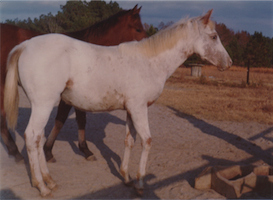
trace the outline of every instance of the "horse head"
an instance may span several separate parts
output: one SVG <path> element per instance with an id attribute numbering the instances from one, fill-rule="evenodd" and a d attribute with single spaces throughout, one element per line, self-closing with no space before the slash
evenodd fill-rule
<path id="1" fill-rule="evenodd" d="M 215 23 L 209 19 L 212 13 L 212 9 L 203 16 L 195 19 L 193 23 L 195 23 L 195 32 L 197 32 L 197 36 L 195 40 L 194 41 L 194 52 L 200 55 L 202 59 L 204 59 L 210 62 L 217 67 L 219 71 L 223 71 L 229 68 L 232 64 L 232 60 L 223 46 L 217 33 L 215 29 Z"/>
<path id="2" fill-rule="evenodd" d="M 127 39 L 128 41 L 135 40 L 139 41 L 147 37 L 146 31 L 144 29 L 141 21 L 140 14 L 141 7 L 137 8 L 138 5 L 137 5 L 132 9 L 127 11 L 125 15 L 121 15 L 119 18 L 120 21 L 124 21 L 125 30 L 128 34 L 127 35 L 128 38 Z"/>

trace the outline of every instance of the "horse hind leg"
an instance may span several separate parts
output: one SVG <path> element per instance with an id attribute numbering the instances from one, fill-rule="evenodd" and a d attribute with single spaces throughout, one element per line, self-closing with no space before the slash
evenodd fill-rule
<path id="1" fill-rule="evenodd" d="M 15 162 L 18 163 L 24 160 L 24 158 L 18 150 L 18 148 L 15 143 L 15 142 L 12 137 L 9 131 L 8 130 L 6 122 L 6 118 L 4 114 L 3 115 L 1 110 L 1 136 L 3 141 L 7 148 L 8 152 L 8 154 L 14 156 L 15 158 Z"/>
<path id="2" fill-rule="evenodd" d="M 56 162 L 56 160 L 53 155 L 52 153 L 52 149 L 56 139 L 60 131 L 63 126 L 63 123 L 59 122 L 61 121 L 55 120 L 55 124 L 45 143 L 44 146 L 44 151 L 45 157 L 47 162 L 52 163 Z"/>
<path id="3" fill-rule="evenodd" d="M 41 106 L 32 106 L 32 110 L 30 119 L 27 127 L 25 132 L 25 136 L 27 151 L 28 154 L 31 173 L 32 185 L 40 190 L 41 197 L 47 196 L 51 194 L 51 189 L 56 188 L 56 184 L 49 174 L 43 150 L 43 145 L 45 140 L 44 135 L 44 129 L 49 117 L 54 104 L 45 105 L 45 104 Z"/>
<path id="4" fill-rule="evenodd" d="M 8 150 L 8 154 L 14 156 L 15 162 L 18 163 L 24 162 L 24 157 L 22 155 L 19 151 L 17 146 L 10 133 L 7 129 L 3 129 L 5 130 L 1 130 L 1 136 Z"/>
<path id="5" fill-rule="evenodd" d="M 77 109 L 75 109 L 76 115 L 76 119 L 78 126 L 78 139 L 79 143 L 78 144 L 80 151 L 84 153 L 86 160 L 91 161 L 96 161 L 96 158 L 92 152 L 90 151 L 86 142 L 85 135 L 86 116 L 86 113 Z"/>
<path id="6" fill-rule="evenodd" d="M 56 160 L 53 155 L 52 153 L 52 149 L 56 139 L 65 122 L 68 117 L 70 111 L 72 107 L 64 102 L 62 99 L 59 104 L 54 126 L 47 139 L 44 146 L 44 151 L 47 163 L 48 162 L 56 162 Z"/>
<path id="7" fill-rule="evenodd" d="M 130 114 L 127 111 L 126 127 L 126 131 L 125 146 L 124 155 L 120 169 L 120 172 L 124 179 L 124 184 L 127 186 L 132 186 L 133 184 L 133 182 L 130 177 L 128 172 L 128 168 L 130 156 L 131 150 L 133 148 L 136 134 L 136 131 L 133 124 Z"/>
<path id="8" fill-rule="evenodd" d="M 47 167 L 45 156 L 43 148 L 43 146 L 45 143 L 46 139 L 43 133 L 40 140 L 40 144 L 38 146 L 38 152 L 40 167 L 43 179 L 49 189 L 54 190 L 57 188 L 57 184 L 55 182 L 49 174 L 49 171 Z"/>

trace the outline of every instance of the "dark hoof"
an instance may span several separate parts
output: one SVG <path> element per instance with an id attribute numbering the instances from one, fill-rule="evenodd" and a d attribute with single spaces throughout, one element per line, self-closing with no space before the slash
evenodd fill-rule
<path id="1" fill-rule="evenodd" d="M 93 155 L 86 157 L 86 160 L 89 161 L 96 161 L 97 160 L 95 156 L 96 155 Z"/>
<path id="2" fill-rule="evenodd" d="M 44 147 L 45 156 L 46 160 L 46 162 L 56 162 L 56 161 L 52 153 L 50 153 L 52 152 L 48 150 Z"/>
<path id="3" fill-rule="evenodd" d="M 130 178 L 131 179 L 127 182 L 123 181 L 125 182 L 123 182 L 125 186 L 129 187 L 133 187 L 134 185 L 134 181 Z"/>
<path id="4" fill-rule="evenodd" d="M 49 159 L 47 159 L 48 164 L 49 163 L 56 163 L 56 159 L 53 157 Z"/>
<path id="5" fill-rule="evenodd" d="M 49 163 L 55 163 L 56 161 L 56 160 L 51 152 L 51 150 L 48 150 L 44 145 L 44 150 L 46 161 Z"/>
<path id="6" fill-rule="evenodd" d="M 137 196 L 142 197 L 143 197 L 144 191 L 144 190 L 145 189 L 141 188 L 134 187 L 135 191 Z"/>
<path id="7" fill-rule="evenodd" d="M 24 163 L 24 158 L 19 152 L 16 156 L 15 154 L 15 162 L 19 164 L 22 163 Z"/>

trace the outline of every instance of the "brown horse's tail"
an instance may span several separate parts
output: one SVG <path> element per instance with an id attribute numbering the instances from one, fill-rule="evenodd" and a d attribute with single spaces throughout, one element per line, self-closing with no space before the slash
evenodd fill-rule
<path id="1" fill-rule="evenodd" d="M 6 112 L 8 127 L 13 130 L 15 129 L 17 123 L 18 113 L 19 100 L 18 85 L 19 78 L 18 67 L 18 61 L 20 56 L 24 49 L 24 45 L 20 44 L 13 48 L 11 52 L 9 54 L 7 65 L 7 71 L 5 84 L 4 95 L 4 108 Z"/>

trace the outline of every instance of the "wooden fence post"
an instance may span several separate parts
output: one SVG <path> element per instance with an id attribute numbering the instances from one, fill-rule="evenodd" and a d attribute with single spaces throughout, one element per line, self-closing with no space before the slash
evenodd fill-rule
<path id="1" fill-rule="evenodd" d="M 247 73 L 247 85 L 249 85 L 249 78 L 250 64 L 250 60 L 248 60 Z"/>

